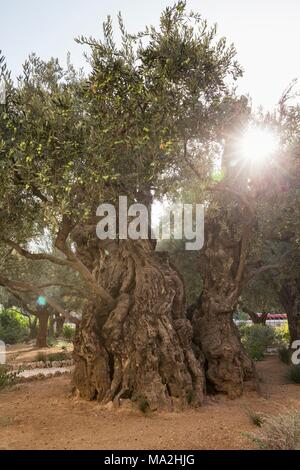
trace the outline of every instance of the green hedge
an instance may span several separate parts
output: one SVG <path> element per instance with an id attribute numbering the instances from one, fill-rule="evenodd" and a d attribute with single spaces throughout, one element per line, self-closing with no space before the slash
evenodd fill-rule
<path id="1" fill-rule="evenodd" d="M 14 309 L 3 309 L 0 313 L 0 340 L 1 340 L 8 344 L 15 344 L 23 341 L 27 338 L 29 333 L 28 324 L 27 320 L 21 313 Z"/>

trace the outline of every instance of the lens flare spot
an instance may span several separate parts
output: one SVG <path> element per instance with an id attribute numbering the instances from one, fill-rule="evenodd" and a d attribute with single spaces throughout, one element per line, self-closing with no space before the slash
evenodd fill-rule
<path id="1" fill-rule="evenodd" d="M 270 159 L 277 149 L 279 145 L 279 139 L 277 135 L 272 130 L 256 126 L 251 126 L 243 133 L 240 143 L 240 147 L 241 157 L 246 160 L 258 166 L 263 164 L 269 159 Z"/>
<path id="2" fill-rule="evenodd" d="M 43 296 L 39 296 L 37 299 L 37 304 L 40 306 L 45 306 L 47 303 L 46 298 Z"/>

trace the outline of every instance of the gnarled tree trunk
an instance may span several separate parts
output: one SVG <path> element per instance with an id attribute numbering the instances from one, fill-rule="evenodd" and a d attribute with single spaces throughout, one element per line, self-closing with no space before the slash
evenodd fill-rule
<path id="1" fill-rule="evenodd" d="M 87 399 L 96 399 L 104 403 L 112 401 L 118 404 L 123 397 L 138 403 L 141 399 L 152 409 L 166 409 L 180 408 L 190 405 L 200 405 L 203 399 L 204 389 L 204 376 L 201 363 L 196 359 L 192 347 L 192 327 L 186 316 L 186 310 L 184 288 L 181 279 L 166 257 L 162 258 L 158 253 L 154 253 L 151 244 L 147 241 L 129 241 L 109 242 L 105 250 L 99 250 L 96 242 L 91 246 L 84 248 L 82 234 L 80 240 L 77 236 L 78 255 L 87 263 L 94 266 L 94 275 L 116 300 L 113 308 L 108 309 L 101 301 L 91 302 L 86 306 L 80 328 L 78 328 L 74 343 L 74 355 L 75 363 L 74 384 L 81 396 Z"/>
<path id="2" fill-rule="evenodd" d="M 208 390 L 226 393 L 229 397 L 234 398 L 243 394 L 244 381 L 254 377 L 255 373 L 253 363 L 246 353 L 241 343 L 238 330 L 233 321 L 233 315 L 236 310 L 242 284 L 238 281 L 240 265 L 240 247 L 226 239 L 218 224 L 211 226 L 206 238 L 206 242 L 201 259 L 203 274 L 203 288 L 198 307 L 193 313 L 192 322 L 194 329 L 194 342 L 200 347 L 205 357 L 205 366 Z"/>

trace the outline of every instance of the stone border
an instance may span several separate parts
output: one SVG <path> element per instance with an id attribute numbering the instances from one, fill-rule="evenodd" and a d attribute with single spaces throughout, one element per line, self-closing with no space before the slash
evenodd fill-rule
<path id="1" fill-rule="evenodd" d="M 33 376 L 27 377 L 17 377 L 16 380 L 16 385 L 19 384 L 30 382 L 43 380 L 61 376 L 64 375 L 71 374 L 73 371 L 73 369 L 69 369 L 71 370 L 65 370 L 61 372 L 59 371 L 54 372 L 56 373 L 46 375 L 42 374 L 41 373 Z"/>
<path id="2" fill-rule="evenodd" d="M 12 371 L 24 370 L 51 368 L 55 368 L 68 367 L 74 365 L 74 363 L 73 359 L 66 359 L 68 360 L 58 361 L 38 361 L 25 363 L 17 364 L 7 364 L 10 368 Z"/>

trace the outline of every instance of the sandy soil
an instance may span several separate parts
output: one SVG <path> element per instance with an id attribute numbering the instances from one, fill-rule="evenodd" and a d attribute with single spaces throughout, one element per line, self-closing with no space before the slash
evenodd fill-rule
<path id="1" fill-rule="evenodd" d="M 270 357 L 258 364 L 261 393 L 248 391 L 242 398 L 232 401 L 222 396 L 209 397 L 203 407 L 197 410 L 180 413 L 156 413 L 146 416 L 127 407 L 118 411 L 105 409 L 95 402 L 86 402 L 70 396 L 70 380 L 68 376 L 57 377 L 15 386 L 0 393 L 0 448 L 5 449 L 105 449 L 109 450 L 126 449 L 250 449 L 256 447 L 244 434 L 257 431 L 249 417 L 247 409 L 257 412 L 274 413 L 281 411 L 285 407 L 300 408 L 300 386 L 287 383 L 285 378 L 286 366 L 275 357 Z"/>

